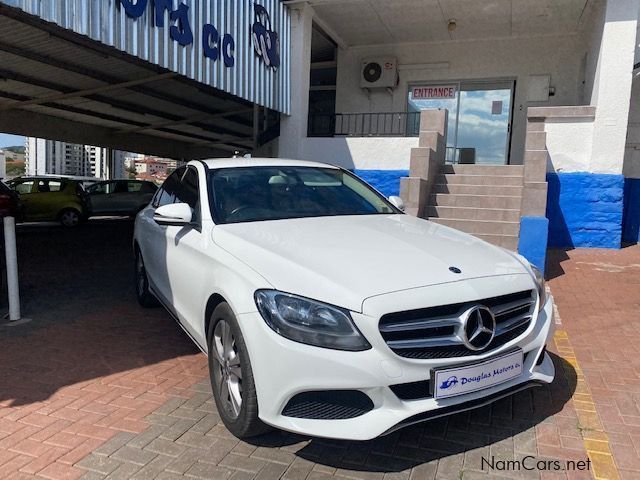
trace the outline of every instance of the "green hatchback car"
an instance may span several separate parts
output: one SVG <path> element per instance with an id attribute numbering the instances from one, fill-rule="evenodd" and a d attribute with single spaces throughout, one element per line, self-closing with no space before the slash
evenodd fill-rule
<path id="1" fill-rule="evenodd" d="M 58 221 L 65 227 L 76 227 L 91 215 L 91 205 L 89 197 L 80 182 L 68 178 L 51 176 L 37 177 L 26 176 L 14 179 L 6 183 L 20 195 L 20 199 L 24 209 L 24 221 L 28 222 L 41 221 Z"/>

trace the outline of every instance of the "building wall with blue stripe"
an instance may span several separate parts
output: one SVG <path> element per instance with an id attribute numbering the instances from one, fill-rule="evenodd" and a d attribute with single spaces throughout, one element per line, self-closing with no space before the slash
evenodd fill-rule
<path id="1" fill-rule="evenodd" d="M 352 171 L 366 182 L 376 189 L 385 196 L 399 196 L 400 188 L 400 178 L 409 176 L 409 170 L 374 170 L 356 169 Z"/>
<path id="2" fill-rule="evenodd" d="M 547 178 L 549 190 L 546 215 L 549 220 L 549 247 L 581 247 L 620 248 L 622 239 L 624 202 L 625 180 L 623 175 L 580 172 L 570 173 L 548 173 Z"/>
<path id="3" fill-rule="evenodd" d="M 640 235 L 640 179 L 625 179 L 623 175 L 580 172 L 564 173 L 560 172 L 547 174 L 549 189 L 546 215 L 549 225 L 548 246 L 562 248 L 620 248 L 623 242 L 637 243 Z M 386 196 L 399 194 L 400 178 L 410 175 L 408 170 L 379 170 L 355 169 L 354 172 Z M 539 230 L 541 224 L 536 224 L 535 232 Z"/>

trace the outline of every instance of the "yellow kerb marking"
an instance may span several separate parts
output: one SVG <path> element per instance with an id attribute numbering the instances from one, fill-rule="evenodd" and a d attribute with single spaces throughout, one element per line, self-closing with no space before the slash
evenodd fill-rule
<path id="1" fill-rule="evenodd" d="M 577 379 L 576 391 L 573 398 L 573 404 L 577 414 L 579 427 L 587 454 L 592 464 L 593 475 L 599 480 L 620 480 L 619 473 L 611 452 L 608 437 L 597 413 L 590 389 L 585 379 L 566 331 L 557 329 L 554 336 L 555 345 L 557 350 L 568 363 L 574 368 Z"/>

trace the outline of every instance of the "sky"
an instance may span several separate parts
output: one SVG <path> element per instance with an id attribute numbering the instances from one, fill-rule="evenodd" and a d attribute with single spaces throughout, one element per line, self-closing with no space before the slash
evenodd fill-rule
<path id="1" fill-rule="evenodd" d="M 0 148 L 12 146 L 24 146 L 25 142 L 25 137 L 7 134 L 0 133 Z"/>

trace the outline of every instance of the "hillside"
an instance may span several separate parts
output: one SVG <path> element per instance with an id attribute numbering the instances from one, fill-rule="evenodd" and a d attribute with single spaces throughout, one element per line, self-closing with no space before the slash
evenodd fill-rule
<path id="1" fill-rule="evenodd" d="M 1 149 L 4 150 L 19 154 L 25 154 L 25 147 L 23 146 L 12 146 L 8 147 L 5 147 Z"/>

